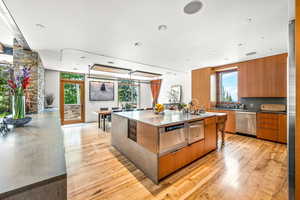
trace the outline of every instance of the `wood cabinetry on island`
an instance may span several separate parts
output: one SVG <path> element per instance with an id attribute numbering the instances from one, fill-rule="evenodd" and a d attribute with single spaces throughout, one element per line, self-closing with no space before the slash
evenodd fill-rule
<path id="1" fill-rule="evenodd" d="M 176 111 L 166 111 L 164 115 L 156 115 L 151 111 L 134 111 L 130 112 L 124 112 L 112 114 L 112 135 L 111 139 L 112 145 L 130 160 L 153 181 L 157 183 L 162 179 L 176 171 L 217 148 L 217 125 L 216 114 L 212 113 L 207 113 L 199 115 L 191 115 Z M 136 130 L 131 126 L 136 123 Z"/>

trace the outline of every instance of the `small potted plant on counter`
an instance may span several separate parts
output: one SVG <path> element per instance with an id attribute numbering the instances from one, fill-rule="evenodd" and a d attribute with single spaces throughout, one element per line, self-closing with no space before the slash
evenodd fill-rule
<path id="1" fill-rule="evenodd" d="M 26 117 L 25 114 L 25 90 L 29 87 L 30 81 L 30 68 L 24 67 L 18 75 L 14 75 L 13 74 L 12 79 L 8 80 L 8 86 L 10 87 L 12 95 L 12 109 L 13 115 L 12 113 L 12 118 L 8 118 L 7 121 L 8 124 L 11 124 L 17 127 L 23 126 L 29 122 L 31 121 L 31 117 Z"/>

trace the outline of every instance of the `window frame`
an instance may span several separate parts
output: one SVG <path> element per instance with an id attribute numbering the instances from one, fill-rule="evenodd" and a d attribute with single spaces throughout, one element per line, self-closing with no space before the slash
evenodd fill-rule
<path id="1" fill-rule="evenodd" d="M 225 69 L 221 71 L 217 71 L 216 74 L 216 83 L 217 81 L 216 86 L 217 88 L 216 89 L 217 95 L 216 93 L 217 105 L 224 104 L 232 104 L 237 103 L 239 102 L 238 85 L 239 70 L 236 68 L 234 69 L 229 69 L 227 70 Z M 221 77 L 222 74 L 231 73 L 233 72 L 237 72 L 237 99 L 238 97 L 237 101 L 227 102 L 221 101 L 220 94 L 221 96 L 221 90 L 222 86 Z"/>

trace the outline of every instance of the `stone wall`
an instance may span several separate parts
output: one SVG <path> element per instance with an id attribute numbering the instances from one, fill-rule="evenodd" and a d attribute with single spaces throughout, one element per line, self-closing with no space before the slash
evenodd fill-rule
<path id="1" fill-rule="evenodd" d="M 15 73 L 18 73 L 22 67 L 26 66 L 31 68 L 31 78 L 30 85 L 26 91 L 26 112 L 29 113 L 36 113 L 41 112 L 44 108 L 44 68 L 40 59 L 38 53 L 29 50 L 25 50 L 21 47 L 20 47 L 16 41 L 14 41 L 13 54 L 13 65 Z"/>
<path id="2" fill-rule="evenodd" d="M 72 120 L 80 120 L 81 118 L 81 105 L 75 104 L 65 104 L 64 107 L 64 119 L 65 121 Z"/>

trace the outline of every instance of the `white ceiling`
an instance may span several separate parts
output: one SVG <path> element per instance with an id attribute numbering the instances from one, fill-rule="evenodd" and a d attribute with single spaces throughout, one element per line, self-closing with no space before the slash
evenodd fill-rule
<path id="1" fill-rule="evenodd" d="M 14 37 L 11 31 L 7 25 L 6 23 L 1 16 L 1 12 L 0 14 L 0 43 L 1 43 L 7 46 L 12 46 L 13 44 L 13 39 Z M 1 8 L 0 10 L 1 11 Z"/>
<path id="2" fill-rule="evenodd" d="M 4 0 L 25 37 L 31 48 L 41 53 L 44 64 L 47 68 L 66 70 L 71 70 L 75 67 L 82 71 L 87 71 L 87 65 L 95 63 L 105 64 L 109 61 L 114 61 L 116 66 L 122 67 L 126 66 L 146 71 L 151 71 L 163 73 L 173 71 L 183 72 L 193 68 L 219 65 L 271 55 L 279 53 L 287 52 L 288 0 L 202 0 L 204 7 L 199 13 L 192 15 L 183 14 L 183 7 L 192 0 L 91 0 L 53 0 L 49 1 L 33 0 L 22 1 L 18 0 Z M 158 31 L 158 26 L 162 24 L 168 25 L 167 31 Z M 245 56 L 245 54 L 254 51 L 258 53 L 253 56 Z M 78 49 L 94 53 L 95 54 L 84 53 L 73 49 Z M 138 47 L 134 46 L 135 41 L 143 44 Z M 43 24 L 45 28 L 36 27 L 36 24 Z M 107 55 L 115 58 L 109 58 L 98 55 Z M 82 55 L 86 59 L 79 59 Z M 253 19 L 250 23 L 248 18 Z M 243 46 L 238 46 L 239 42 Z"/>

